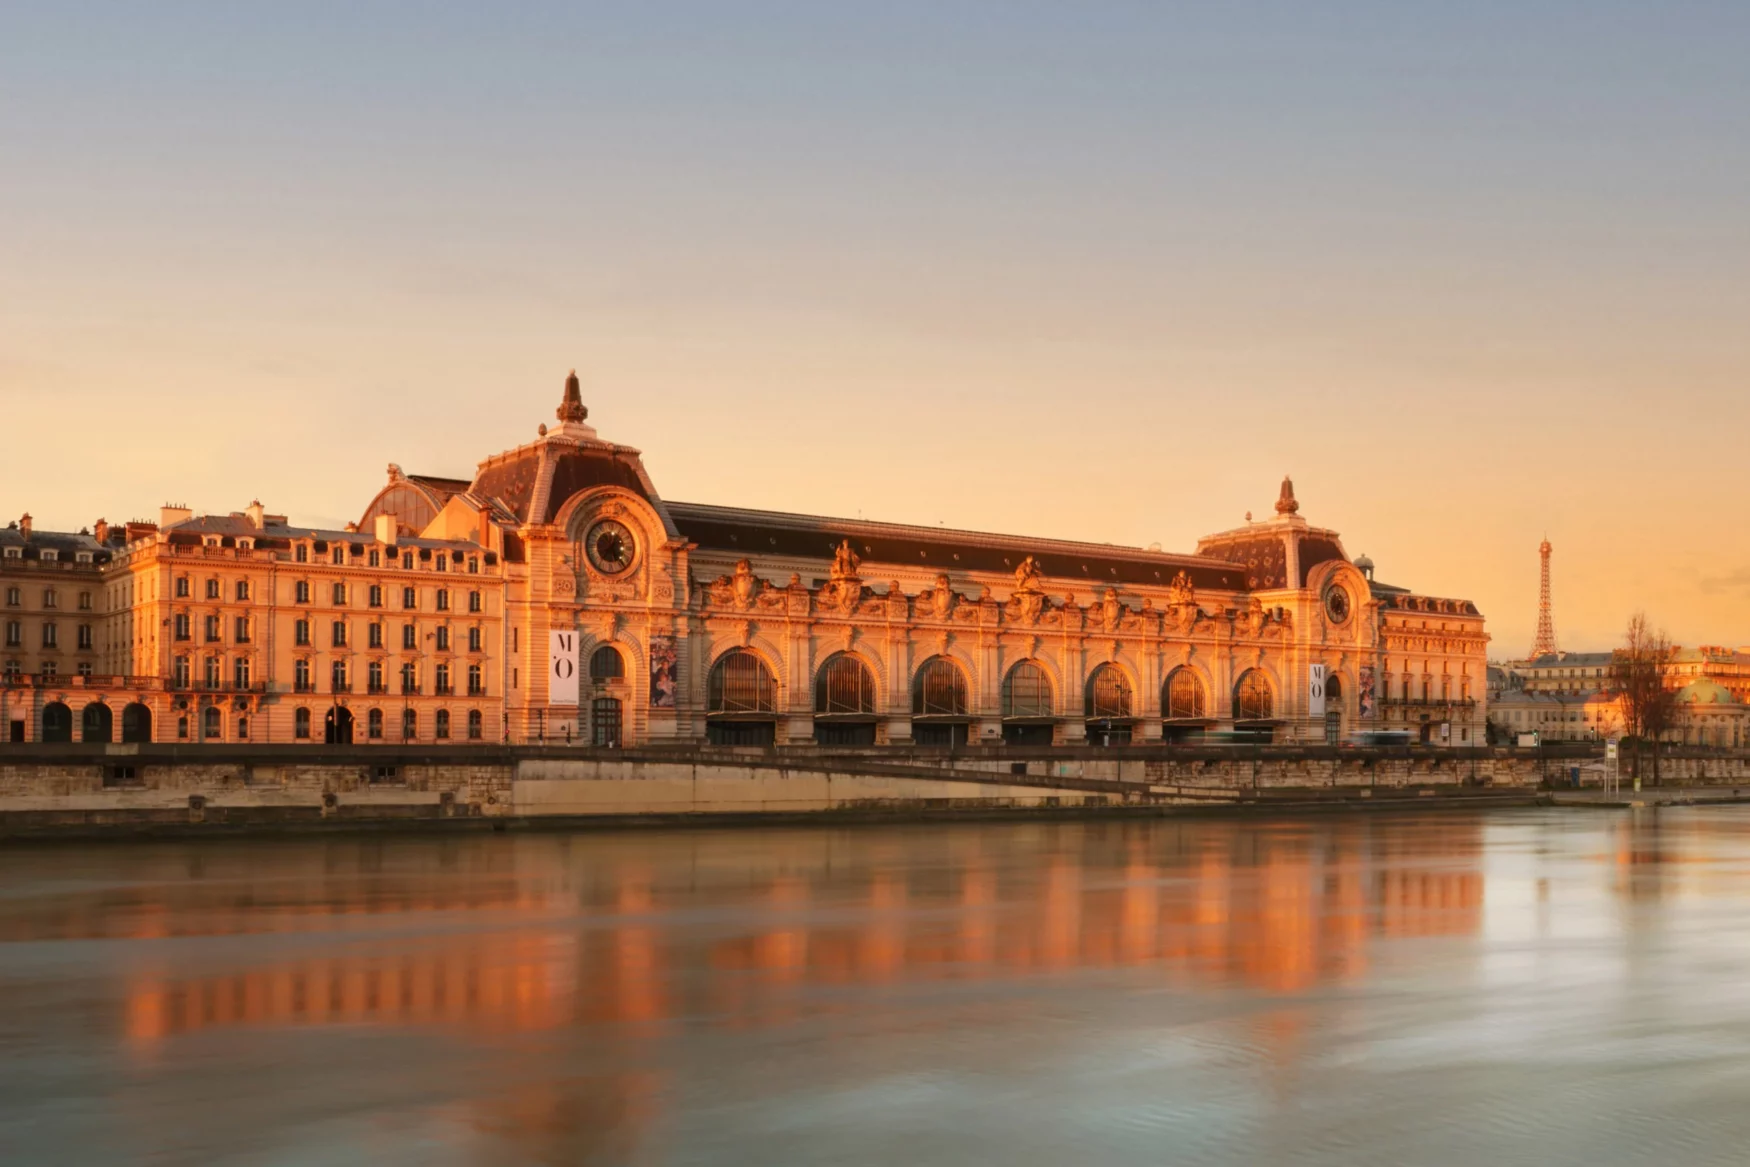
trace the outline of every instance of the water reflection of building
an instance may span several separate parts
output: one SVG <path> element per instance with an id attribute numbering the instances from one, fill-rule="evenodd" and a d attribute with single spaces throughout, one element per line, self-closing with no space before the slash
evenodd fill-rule
<path id="1" fill-rule="evenodd" d="M 125 1029 L 139 1041 L 223 1025 L 466 1024 L 513 1031 L 602 1023 L 637 1025 L 698 1011 L 730 1024 L 766 1018 L 796 984 L 877 984 L 905 978 L 1008 976 L 1154 964 L 1177 983 L 1288 993 L 1365 974 L 1376 939 L 1473 933 L 1481 915 L 1480 827 L 1448 821 L 1426 829 L 1354 821 L 1321 827 L 1212 823 L 1157 826 L 1070 824 L 1033 827 L 1040 862 L 1016 865 L 1009 850 L 952 845 L 948 854 L 924 854 L 928 839 L 891 848 L 889 839 L 840 838 L 827 863 L 816 834 L 786 842 L 752 866 L 707 867 L 684 889 L 661 885 L 657 857 L 626 855 L 583 878 L 528 863 L 489 879 L 446 881 L 426 872 L 407 884 L 342 877 L 345 887 L 270 884 L 277 891 L 240 894 L 232 884 L 137 888 L 126 896 L 96 897 L 48 917 L 0 919 L 0 936 L 146 936 L 339 930 L 347 947 L 214 976 L 148 975 L 130 989 Z M 383 930 L 401 918 L 449 914 L 460 930 L 405 940 Z M 674 913 L 707 908 L 735 924 L 702 931 Z M 510 931 L 478 929 L 478 922 L 514 921 Z"/>

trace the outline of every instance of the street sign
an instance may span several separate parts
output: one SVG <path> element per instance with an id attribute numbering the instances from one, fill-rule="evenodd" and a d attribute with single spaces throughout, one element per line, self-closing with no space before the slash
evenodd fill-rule
<path id="1" fill-rule="evenodd" d="M 1326 666 L 1322 664 L 1310 664 L 1309 669 L 1309 715 L 1316 719 L 1326 715 Z"/>
<path id="2" fill-rule="evenodd" d="M 1606 758 L 1610 760 L 1615 760 L 1618 758 L 1619 744 L 1617 739 L 1607 739 Z"/>

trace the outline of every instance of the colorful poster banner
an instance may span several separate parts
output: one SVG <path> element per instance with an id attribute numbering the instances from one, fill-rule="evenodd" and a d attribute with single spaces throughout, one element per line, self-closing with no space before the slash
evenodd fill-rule
<path id="1" fill-rule="evenodd" d="M 676 647 L 674 635 L 661 634 L 650 637 L 650 708 L 673 708 L 675 704 L 676 682 Z"/>

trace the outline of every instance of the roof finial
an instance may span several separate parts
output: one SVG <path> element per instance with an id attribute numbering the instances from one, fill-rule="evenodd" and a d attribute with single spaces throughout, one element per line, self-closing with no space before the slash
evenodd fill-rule
<path id="1" fill-rule="evenodd" d="M 557 419 L 562 423 L 582 423 L 587 417 L 587 409 L 581 401 L 579 381 L 575 370 L 571 370 L 566 380 L 563 400 L 556 412 Z"/>
<path id="2" fill-rule="evenodd" d="M 1278 514 L 1286 515 L 1298 512 L 1299 505 L 1294 496 L 1293 485 L 1290 477 L 1285 475 L 1281 487 L 1279 497 L 1275 505 L 1275 509 Z"/>

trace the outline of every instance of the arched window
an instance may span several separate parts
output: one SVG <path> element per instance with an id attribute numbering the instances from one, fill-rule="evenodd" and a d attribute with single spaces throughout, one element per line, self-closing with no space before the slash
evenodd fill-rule
<path id="1" fill-rule="evenodd" d="M 914 716 L 967 716 L 969 707 L 966 676 L 959 667 L 946 657 L 937 656 L 930 659 L 921 666 L 914 680 L 912 710 Z"/>
<path id="2" fill-rule="evenodd" d="M 481 740 L 483 736 L 483 718 L 480 710 L 470 710 L 467 719 L 467 734 L 469 740 Z"/>
<path id="3" fill-rule="evenodd" d="M 1007 718 L 1043 718 L 1053 716 L 1053 693 L 1049 677 L 1043 668 L 1034 661 L 1025 660 L 1016 664 L 1005 677 L 1002 689 L 1002 717 Z"/>
<path id="4" fill-rule="evenodd" d="M 1166 684 L 1162 702 L 1165 717 L 1169 719 L 1192 719 L 1206 717 L 1206 710 L 1203 686 L 1196 672 L 1190 668 L 1182 667 L 1173 671 Z"/>
<path id="5" fill-rule="evenodd" d="M 1269 680 L 1261 670 L 1254 669 L 1244 672 L 1235 686 L 1234 701 L 1234 719 L 1239 720 L 1266 720 L 1273 717 L 1273 693 Z"/>
<path id="6" fill-rule="evenodd" d="M 383 737 L 384 718 L 382 710 L 373 708 L 367 712 L 367 738 L 377 740 Z"/>
<path id="7" fill-rule="evenodd" d="M 450 735 L 450 711 L 446 709 L 440 709 L 435 713 L 434 736 L 438 739 L 448 739 Z"/>
<path id="8" fill-rule="evenodd" d="M 409 708 L 404 710 L 402 722 L 402 735 L 404 740 L 413 740 L 417 737 L 418 715 L 416 710 Z"/>
<path id="9" fill-rule="evenodd" d="M 610 645 L 602 645 L 595 650 L 590 659 L 589 671 L 592 682 L 599 683 L 622 679 L 624 675 L 624 659 L 618 649 Z"/>
<path id="10" fill-rule="evenodd" d="M 855 656 L 842 653 L 830 658 L 821 669 L 816 682 L 815 711 L 816 715 L 869 715 L 875 713 L 875 685 L 873 676 L 867 665 Z"/>
<path id="11" fill-rule="evenodd" d="M 102 742 L 107 743 L 112 740 L 113 730 L 113 715 L 109 706 L 101 702 L 92 702 L 83 709 L 81 719 L 81 740 L 88 743 Z"/>
<path id="12" fill-rule="evenodd" d="M 1087 717 L 1098 719 L 1129 718 L 1132 714 L 1132 690 L 1128 679 L 1120 668 L 1112 664 L 1103 664 L 1090 677 L 1087 687 L 1085 708 Z"/>
<path id="13" fill-rule="evenodd" d="M 124 707 L 122 721 L 122 741 L 129 743 L 142 743 L 151 741 L 152 714 L 150 708 L 142 703 L 136 702 Z"/>
<path id="14" fill-rule="evenodd" d="M 202 739 L 219 739 L 222 735 L 222 714 L 218 706 L 209 706 L 202 712 Z"/>
<path id="15" fill-rule="evenodd" d="M 45 743 L 72 743 L 72 715 L 70 709 L 63 703 L 56 701 L 44 706 L 41 716 L 40 740 Z"/>
<path id="16" fill-rule="evenodd" d="M 753 653 L 738 649 L 725 654 L 713 667 L 708 679 L 707 712 L 721 714 L 774 713 L 776 709 L 776 682 L 763 661 Z"/>

